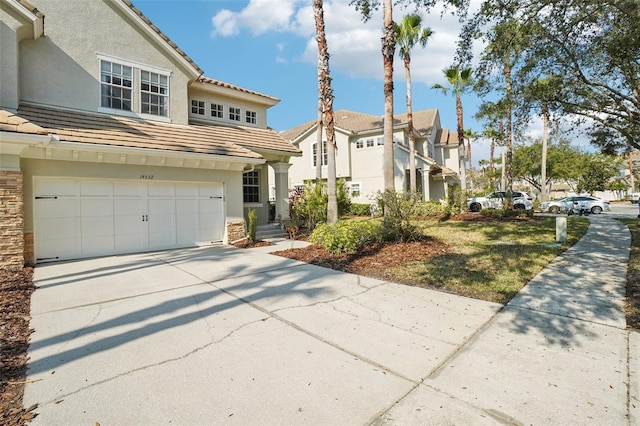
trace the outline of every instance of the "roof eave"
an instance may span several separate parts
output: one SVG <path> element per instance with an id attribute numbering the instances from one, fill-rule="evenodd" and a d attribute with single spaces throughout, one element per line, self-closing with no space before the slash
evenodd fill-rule
<path id="1" fill-rule="evenodd" d="M 199 81 L 194 81 L 191 85 L 191 87 L 211 93 L 237 98 L 269 107 L 273 106 L 279 103 L 280 99 L 266 95 L 260 94 L 256 92 L 246 92 L 235 86 L 231 87 L 226 87 L 210 83 Z"/>
<path id="2" fill-rule="evenodd" d="M 30 22 L 33 28 L 33 38 L 36 39 L 44 35 L 44 14 L 40 12 L 34 7 L 27 2 L 19 0 L 7 0 L 8 5 L 12 7 L 21 15 Z M 28 4 L 31 8 L 27 7 Z"/>

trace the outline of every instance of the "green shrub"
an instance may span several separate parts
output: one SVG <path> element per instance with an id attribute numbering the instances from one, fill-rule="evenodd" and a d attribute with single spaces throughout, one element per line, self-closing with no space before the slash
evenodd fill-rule
<path id="1" fill-rule="evenodd" d="M 447 205 L 445 211 L 445 215 L 449 216 L 454 215 L 460 214 L 462 212 L 467 210 L 467 194 L 463 191 L 459 185 L 456 185 L 447 187 Z"/>
<path id="2" fill-rule="evenodd" d="M 295 189 L 289 197 L 290 211 L 290 219 L 296 223 L 301 224 L 308 230 L 313 230 L 318 223 L 326 222 L 328 198 L 326 181 L 318 184 L 310 182 L 305 185 L 304 190 Z M 349 210 L 351 203 L 348 187 L 343 179 L 336 181 L 336 196 L 338 204 L 338 216 L 346 214 Z"/>
<path id="3" fill-rule="evenodd" d="M 370 204 L 366 204 L 352 203 L 349 210 L 349 214 L 357 216 L 368 216 L 372 213 L 371 212 Z"/>
<path id="4" fill-rule="evenodd" d="M 255 241 L 256 239 L 257 226 L 258 216 L 257 211 L 254 209 L 249 209 L 248 214 L 248 237 L 251 241 Z"/>
<path id="5" fill-rule="evenodd" d="M 419 217 L 436 217 L 445 215 L 446 211 L 446 206 L 441 203 L 441 202 L 433 200 L 425 201 L 419 203 L 418 207 L 419 211 Z"/>
<path id="6" fill-rule="evenodd" d="M 397 241 L 402 242 L 415 241 L 421 239 L 423 235 L 420 229 L 411 221 L 419 216 L 421 203 L 418 195 L 416 194 L 399 192 L 388 190 L 383 193 L 378 192 L 377 199 L 378 203 L 384 205 L 384 232 L 386 241 Z"/>
<path id="7" fill-rule="evenodd" d="M 320 245 L 332 254 L 349 253 L 355 252 L 367 244 L 382 241 L 383 237 L 383 232 L 381 223 L 376 220 L 349 220 L 347 221 L 340 221 L 334 225 L 322 224 L 317 226 L 309 238 L 312 243 Z"/>

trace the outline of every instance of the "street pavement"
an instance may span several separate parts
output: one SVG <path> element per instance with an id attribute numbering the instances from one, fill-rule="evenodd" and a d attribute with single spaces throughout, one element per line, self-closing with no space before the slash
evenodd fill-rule
<path id="1" fill-rule="evenodd" d="M 118 256 L 44 265 L 35 269 L 36 292 L 32 296 L 32 335 L 24 405 L 38 404 L 33 425 L 232 424 L 242 425 L 487 424 L 640 424 L 639 408 L 640 336 L 625 329 L 623 303 L 630 234 L 612 214 L 590 215 L 591 225 L 585 237 L 536 276 L 507 306 L 325 269 L 269 254 L 271 250 L 288 248 L 300 242 L 280 241 L 277 246 L 245 250 L 223 246 Z"/>

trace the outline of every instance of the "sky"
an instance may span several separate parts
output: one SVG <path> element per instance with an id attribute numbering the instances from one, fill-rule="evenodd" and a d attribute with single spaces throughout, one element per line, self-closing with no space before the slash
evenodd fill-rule
<path id="1" fill-rule="evenodd" d="M 268 125 L 280 132 L 314 119 L 317 114 L 317 48 L 311 0 L 132 0 L 133 4 L 202 68 L 206 76 L 279 98 L 281 102 L 267 111 Z M 381 51 L 382 10 L 375 12 L 371 20 L 365 23 L 348 0 L 324 0 L 326 31 L 334 96 L 334 110 L 344 109 L 382 116 L 384 112 L 383 71 Z M 447 85 L 442 71 L 453 64 L 460 24 L 458 18 L 437 9 L 423 15 L 423 25 L 431 28 L 433 33 L 425 48 L 418 46 L 411 51 L 412 97 L 413 111 L 438 107 L 442 126 L 456 130 L 455 98 L 432 89 L 433 84 Z M 394 113 L 406 113 L 406 87 L 404 66 L 397 53 L 394 62 Z M 464 127 L 480 133 L 484 127 L 473 118 L 481 101 L 473 93 L 462 96 L 464 111 Z M 474 166 L 482 159 L 488 159 L 488 141 L 479 140 L 472 148 Z M 398 21 L 413 9 L 395 8 L 394 20 Z M 541 135 L 540 126 L 533 125 L 531 132 L 533 137 Z"/>

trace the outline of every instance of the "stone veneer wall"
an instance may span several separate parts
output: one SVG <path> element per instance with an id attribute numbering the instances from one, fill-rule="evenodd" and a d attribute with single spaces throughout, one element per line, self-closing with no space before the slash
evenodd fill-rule
<path id="1" fill-rule="evenodd" d="M 227 241 L 230 243 L 240 240 L 246 237 L 245 225 L 244 222 L 227 222 Z"/>
<path id="2" fill-rule="evenodd" d="M 23 204 L 23 177 L 21 172 L 17 171 L 0 171 L 0 268 L 12 269 L 13 270 L 21 269 L 25 264 L 24 253 L 24 227 Z"/>
<path id="3" fill-rule="evenodd" d="M 34 244 L 33 233 L 29 232 L 24 234 L 24 260 L 26 265 L 33 266 L 36 264 L 35 259 Z"/>

